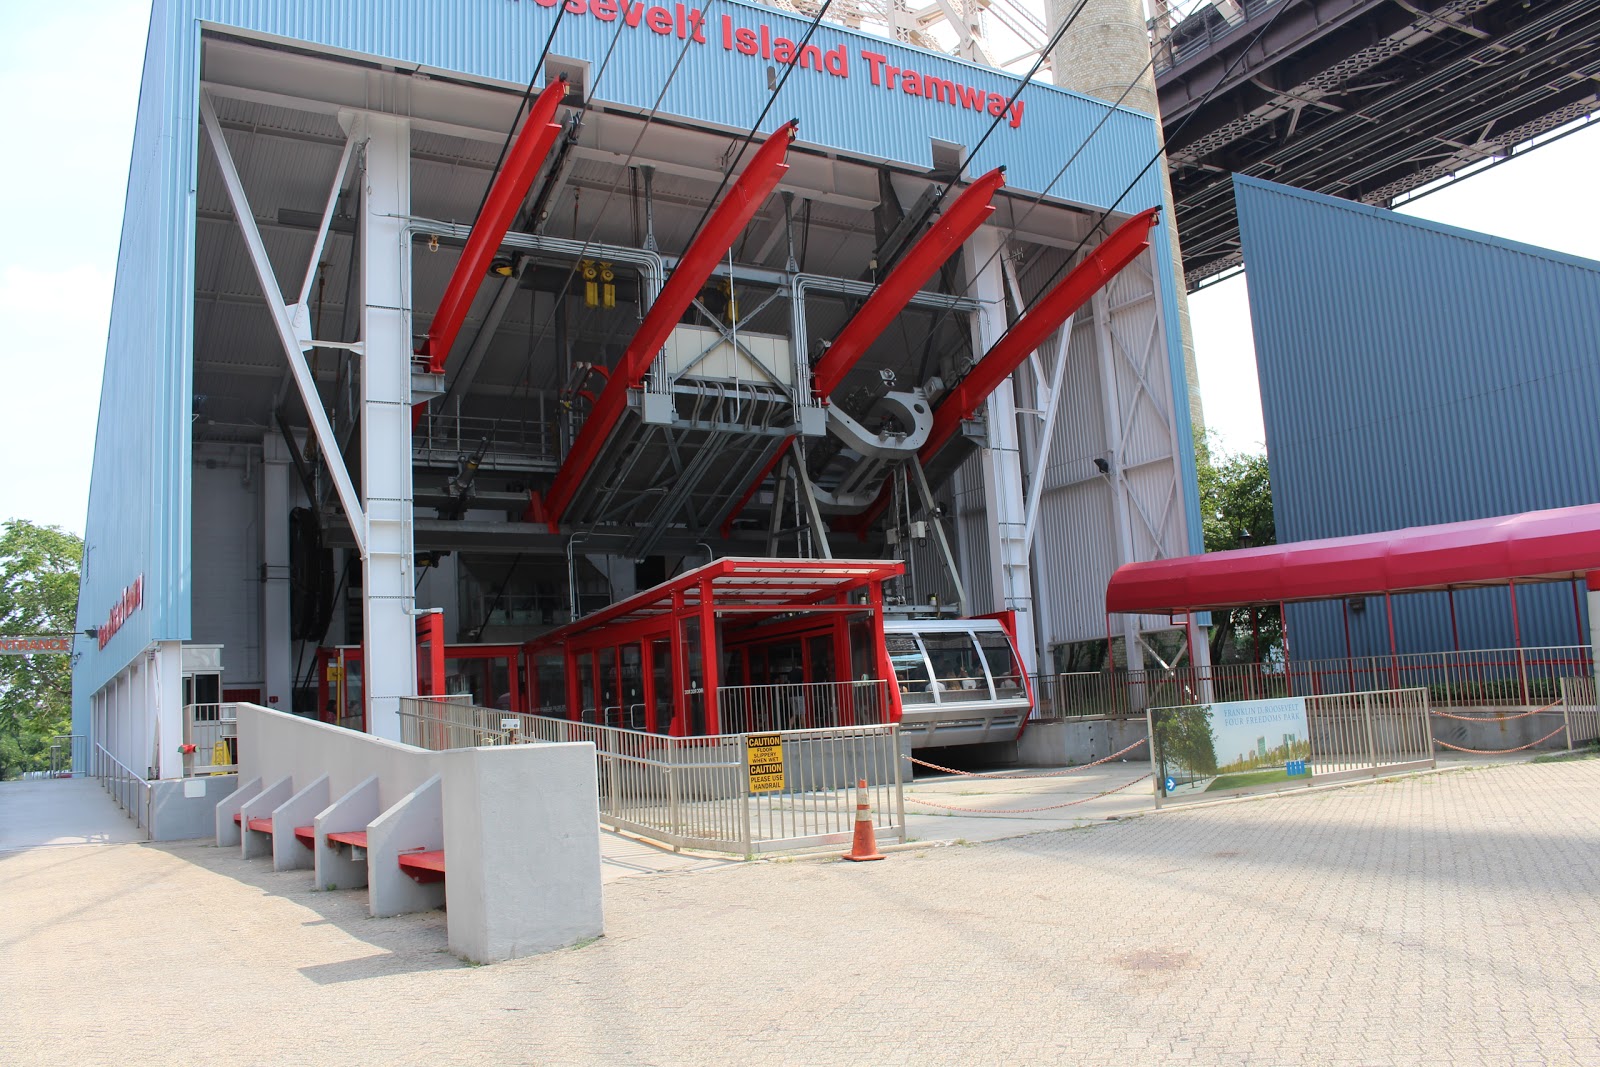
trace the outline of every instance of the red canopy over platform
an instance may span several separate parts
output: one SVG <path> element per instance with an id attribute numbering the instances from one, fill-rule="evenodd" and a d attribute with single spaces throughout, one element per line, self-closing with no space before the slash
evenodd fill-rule
<path id="1" fill-rule="evenodd" d="M 905 565 L 897 561 L 869 560 L 818 560 L 727 557 L 713 561 L 560 627 L 535 640 L 540 645 L 555 644 L 574 635 L 601 627 L 630 623 L 700 608 L 704 585 L 708 582 L 716 611 L 757 611 L 774 613 L 818 607 L 826 601 L 873 581 L 882 581 L 902 573 Z"/>
<path id="2" fill-rule="evenodd" d="M 1172 614 L 1270 603 L 1324 600 L 1360 596 L 1574 579 L 1600 569 L 1600 503 L 1350 537 L 1316 540 L 1130 564 L 1119 567 L 1109 582 L 1105 599 L 1108 613 Z"/>

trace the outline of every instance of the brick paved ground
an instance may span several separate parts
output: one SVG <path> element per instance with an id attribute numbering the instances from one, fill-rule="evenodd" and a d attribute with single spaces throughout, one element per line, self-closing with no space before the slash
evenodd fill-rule
<path id="1" fill-rule="evenodd" d="M 1600 898 L 1600 760 L 1462 771 L 1288 798 L 1171 812 L 1065 832 L 898 854 L 881 863 L 765 862 L 625 879 L 606 886 L 607 937 L 588 946 L 492 967 L 464 967 L 443 951 L 442 914 L 372 921 L 358 892 L 309 893 L 305 873 L 278 874 L 205 846 L 94 845 L 0 853 L 0 1063 L 355 1063 L 1246 1064 L 1600 1064 L 1600 959 L 1593 916 Z"/>

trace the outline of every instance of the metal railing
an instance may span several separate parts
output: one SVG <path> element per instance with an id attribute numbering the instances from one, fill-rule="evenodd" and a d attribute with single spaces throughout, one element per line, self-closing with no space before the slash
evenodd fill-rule
<path id="1" fill-rule="evenodd" d="M 134 820 L 138 827 L 149 830 L 151 789 L 149 782 L 120 762 L 101 745 L 96 742 L 91 762 L 91 774 L 100 779 L 103 786 L 112 797 Z"/>
<path id="2" fill-rule="evenodd" d="M 1593 675 L 1585 677 L 1561 678 L 1561 694 L 1568 749 L 1576 745 L 1600 741 L 1600 708 L 1597 707 Z"/>
<path id="3" fill-rule="evenodd" d="M 881 725 L 888 721 L 888 682 L 881 680 L 862 680 L 850 682 L 788 683 L 718 687 L 717 692 L 719 723 L 725 733 L 758 732 L 788 729 L 830 728 L 848 725 Z"/>
<path id="4" fill-rule="evenodd" d="M 184 710 L 184 731 L 183 772 L 185 776 L 236 773 L 238 758 L 236 705 L 229 703 L 187 705 Z"/>
<path id="5" fill-rule="evenodd" d="M 486 466 L 550 465 L 559 459 L 555 419 L 521 419 L 465 417 L 447 413 L 434 413 L 423 416 L 413 434 L 414 450 L 455 454 L 473 453 L 486 438 L 488 445 L 481 461 Z"/>
<path id="6" fill-rule="evenodd" d="M 855 783 L 865 780 L 878 838 L 906 839 L 898 727 L 894 725 L 842 726 L 771 732 L 781 756 L 782 781 L 753 782 L 749 756 L 752 734 L 675 737 L 470 706 L 401 699 L 402 741 L 431 750 L 506 744 L 588 741 L 595 746 L 597 793 L 602 824 L 680 849 L 690 848 L 744 855 L 847 843 L 855 827 Z"/>
<path id="7" fill-rule="evenodd" d="M 1412 766 L 1435 765 L 1428 691 L 1421 688 L 1317 696 L 1305 699 L 1311 753 L 1310 760 L 1315 778 L 1325 782 L 1330 776 L 1372 774 Z"/>
<path id="8" fill-rule="evenodd" d="M 1245 790 L 1306 785 L 1436 766 L 1428 692 L 1420 688 L 1338 694 L 1304 698 L 1306 733 L 1302 739 L 1297 729 L 1283 735 L 1283 746 L 1260 737 L 1259 761 L 1248 746 L 1238 760 L 1221 762 L 1213 751 L 1207 762 L 1195 756 L 1192 768 L 1181 752 L 1196 752 L 1194 738 L 1212 730 L 1212 738 L 1203 743 L 1208 749 L 1215 745 L 1215 721 L 1203 719 L 1197 728 L 1193 715 L 1209 705 L 1193 704 L 1149 709 L 1151 770 L 1158 780 L 1153 793 L 1158 808 L 1174 786 L 1159 784 L 1168 774 L 1183 786 L 1199 786 L 1187 799 L 1213 798 Z M 1290 761 L 1304 759 L 1303 778 L 1291 777 Z M 1267 718 L 1275 724 L 1263 730 L 1264 734 L 1279 730 L 1281 707 Z"/>
<path id="9" fill-rule="evenodd" d="M 1424 687 L 1434 707 L 1540 707 L 1561 697 L 1563 679 L 1593 677 L 1592 651 L 1589 646 L 1552 646 L 1548 647 L 1476 650 L 1292 661 L 1274 664 L 1250 663 L 1135 671 L 1103 671 L 1042 675 L 1033 680 L 1037 700 L 1033 718 L 1063 718 L 1089 716 L 1140 717 L 1146 708 L 1295 696 L 1317 696 Z"/>
<path id="10" fill-rule="evenodd" d="M 65 734 L 53 736 L 49 751 L 49 766 L 48 777 L 53 778 L 71 777 L 75 770 L 86 773 L 89 766 L 89 738 L 85 735 Z"/>

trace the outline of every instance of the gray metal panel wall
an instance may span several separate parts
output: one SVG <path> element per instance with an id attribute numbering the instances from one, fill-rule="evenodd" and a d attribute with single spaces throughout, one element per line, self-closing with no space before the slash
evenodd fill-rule
<path id="1" fill-rule="evenodd" d="M 1600 263 L 1237 175 L 1235 179 L 1279 541 L 1363 533 L 1600 501 L 1600 455 L 1590 436 L 1600 421 Z M 1572 644 L 1576 637 L 1570 589 L 1519 590 L 1518 605 L 1524 644 Z M 1457 595 L 1457 626 L 1463 648 L 1512 644 L 1509 600 L 1503 590 Z M 1448 610 L 1442 595 L 1396 600 L 1397 643 L 1403 651 L 1452 647 Z M 1291 639 L 1297 655 L 1344 655 L 1343 623 L 1336 608 L 1291 612 Z M 1387 626 L 1380 601 L 1352 621 L 1352 643 L 1387 650 Z"/>

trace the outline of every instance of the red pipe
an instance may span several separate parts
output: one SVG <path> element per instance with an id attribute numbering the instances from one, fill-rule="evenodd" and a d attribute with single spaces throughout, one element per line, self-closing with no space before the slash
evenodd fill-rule
<path id="1" fill-rule="evenodd" d="M 429 373 L 442 373 L 452 347 L 493 258 L 562 128 L 551 119 L 566 93 L 565 75 L 547 85 L 535 102 L 502 170 L 496 177 L 430 325 L 429 331 L 417 354 L 427 358 Z"/>
<path id="2" fill-rule="evenodd" d="M 565 459 L 545 499 L 550 530 L 557 533 L 558 524 L 610 432 L 626 408 L 627 391 L 637 386 L 669 335 L 730 246 L 788 169 L 784 156 L 795 135 L 797 120 L 790 121 L 771 134 L 681 258 L 637 331 Z"/>
<path id="3" fill-rule="evenodd" d="M 1149 246 L 1149 232 L 1156 224 L 1160 208 L 1150 208 L 1127 220 L 1047 294 L 1032 305 L 947 396 L 935 408 L 933 431 L 919 453 L 925 464 L 952 438 L 962 421 L 971 418 L 984 400 L 1022 364 L 1025 359 L 1103 286 Z"/>
<path id="4" fill-rule="evenodd" d="M 990 201 L 1004 184 L 1004 167 L 995 168 L 975 181 L 922 237 L 879 285 L 837 336 L 813 369 L 813 394 L 820 398 L 828 398 L 856 363 L 935 272 L 995 210 Z"/>

